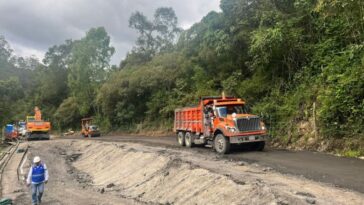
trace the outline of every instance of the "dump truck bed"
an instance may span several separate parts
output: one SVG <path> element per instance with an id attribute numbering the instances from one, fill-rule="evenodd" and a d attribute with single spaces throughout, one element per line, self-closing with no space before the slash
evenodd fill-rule
<path id="1" fill-rule="evenodd" d="M 195 107 L 188 107 L 177 109 L 175 110 L 174 131 L 186 131 L 195 132 L 199 133 L 203 131 L 203 119 L 202 108 L 199 106 Z"/>

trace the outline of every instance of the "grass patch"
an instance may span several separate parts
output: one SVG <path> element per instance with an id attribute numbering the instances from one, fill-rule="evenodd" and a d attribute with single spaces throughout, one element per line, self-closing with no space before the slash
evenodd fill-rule
<path id="1" fill-rule="evenodd" d="M 344 151 L 340 154 L 343 156 L 348 157 L 359 157 L 363 155 L 363 151 L 357 150 L 346 150 L 348 151 Z"/>

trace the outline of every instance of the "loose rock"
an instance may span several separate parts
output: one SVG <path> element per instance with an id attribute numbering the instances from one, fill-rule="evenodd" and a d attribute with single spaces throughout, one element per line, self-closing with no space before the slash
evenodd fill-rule
<path id="1" fill-rule="evenodd" d="M 115 184 L 113 183 L 111 183 L 107 185 L 106 188 L 110 188 L 115 186 Z"/>
<path id="2" fill-rule="evenodd" d="M 242 161 L 237 163 L 239 164 L 237 165 L 241 166 L 245 166 L 245 162 Z"/>
<path id="3" fill-rule="evenodd" d="M 294 194 L 304 196 L 312 198 L 316 198 L 315 197 L 313 194 L 306 192 L 297 192 Z"/>
<path id="4" fill-rule="evenodd" d="M 270 167 L 266 167 L 268 168 L 265 168 L 261 171 L 267 172 L 268 171 L 272 171 L 274 169 Z"/>
<path id="5" fill-rule="evenodd" d="M 316 202 L 316 200 L 311 198 L 306 198 L 306 202 L 310 204 L 315 204 Z"/>

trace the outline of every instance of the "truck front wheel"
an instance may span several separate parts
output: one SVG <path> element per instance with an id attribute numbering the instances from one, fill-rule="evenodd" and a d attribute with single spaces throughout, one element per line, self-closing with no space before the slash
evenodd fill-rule
<path id="1" fill-rule="evenodd" d="M 177 141 L 180 146 L 185 146 L 185 136 L 183 132 L 178 132 L 177 137 Z"/>
<path id="2" fill-rule="evenodd" d="M 189 148 L 193 147 L 193 137 L 191 133 L 189 132 L 187 132 L 185 136 L 185 141 L 186 147 L 190 147 Z"/>
<path id="3" fill-rule="evenodd" d="M 217 153 L 221 154 L 225 154 L 229 153 L 230 149 L 230 143 L 229 139 L 228 139 L 222 134 L 217 134 L 214 140 L 214 147 Z"/>

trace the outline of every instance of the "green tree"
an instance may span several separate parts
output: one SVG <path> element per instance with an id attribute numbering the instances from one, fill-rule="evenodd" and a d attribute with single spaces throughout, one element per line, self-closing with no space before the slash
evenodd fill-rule
<path id="1" fill-rule="evenodd" d="M 149 19 L 140 12 L 136 12 L 132 14 L 129 20 L 129 27 L 135 29 L 139 34 L 138 39 L 137 37 L 136 45 L 133 50 L 129 55 L 131 57 L 136 57 L 140 59 L 144 62 L 148 61 L 154 56 L 159 53 L 171 51 L 176 40 L 181 30 L 177 25 L 178 21 L 175 13 L 173 9 L 169 7 L 161 7 L 156 10 L 154 16 L 154 21 L 147 20 Z M 123 66 L 125 63 L 122 63 Z"/>
<path id="2" fill-rule="evenodd" d="M 69 97 L 64 100 L 57 109 L 55 113 L 54 114 L 54 118 L 56 123 L 59 128 L 64 128 L 66 127 L 71 128 L 69 127 L 74 128 L 78 127 L 80 122 L 81 116 L 79 112 L 79 109 L 78 104 L 75 98 L 71 97 Z"/>
<path id="3" fill-rule="evenodd" d="M 110 38 L 103 27 L 90 29 L 86 34 L 86 36 L 80 40 L 73 42 L 72 53 L 72 57 L 70 60 L 68 78 L 68 87 L 69 87 L 71 96 L 74 97 L 78 105 L 79 111 L 81 115 L 86 115 L 92 113 L 98 113 L 98 110 L 94 102 L 98 87 L 106 80 L 106 74 L 105 70 L 110 68 L 109 61 L 114 52 L 114 48 L 110 46 Z"/>
<path id="4" fill-rule="evenodd" d="M 13 122 L 15 121 L 14 116 L 15 116 L 18 109 L 16 109 L 16 102 L 21 99 L 24 95 L 21 84 L 20 85 L 19 79 L 15 77 L 11 77 L 10 79 L 6 80 L 0 80 L 0 114 L 1 112 L 0 119 L 0 125 L 3 125 L 7 123 Z"/>

